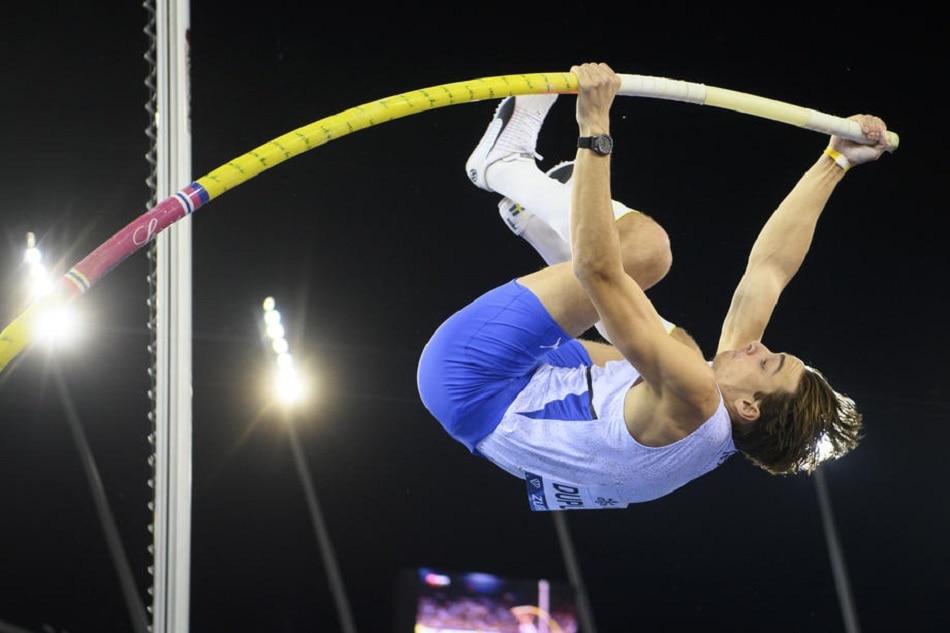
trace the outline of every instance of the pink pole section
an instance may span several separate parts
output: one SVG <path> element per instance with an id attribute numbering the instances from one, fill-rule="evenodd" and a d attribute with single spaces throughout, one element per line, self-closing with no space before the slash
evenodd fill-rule
<path id="1" fill-rule="evenodd" d="M 196 210 L 210 199 L 205 189 L 196 183 L 192 184 L 167 198 L 123 228 L 70 269 L 61 279 L 61 287 L 72 297 L 76 297 L 84 293 L 102 277 L 135 252 L 154 239 L 156 235 L 177 221 Z"/>

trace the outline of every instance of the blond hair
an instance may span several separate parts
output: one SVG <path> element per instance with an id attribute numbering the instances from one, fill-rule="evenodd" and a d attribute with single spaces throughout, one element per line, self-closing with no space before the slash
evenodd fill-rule
<path id="1" fill-rule="evenodd" d="M 818 370 L 806 366 L 796 390 L 791 392 L 757 393 L 755 397 L 759 404 L 760 418 L 751 425 L 734 425 L 733 439 L 736 446 L 753 463 L 771 473 L 783 475 L 803 472 L 810 473 L 823 461 L 839 458 L 857 446 L 862 437 L 863 417 L 851 398 L 834 390 Z"/>

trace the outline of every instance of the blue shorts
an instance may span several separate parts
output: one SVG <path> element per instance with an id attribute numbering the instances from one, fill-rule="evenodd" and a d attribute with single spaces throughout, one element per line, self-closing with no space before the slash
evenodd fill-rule
<path id="1" fill-rule="evenodd" d="M 486 293 L 445 321 L 432 336 L 422 352 L 417 371 L 418 390 L 424 405 L 453 437 L 477 454 L 476 445 L 496 428 L 505 412 L 541 364 L 568 367 L 588 366 L 593 363 L 583 345 L 565 333 L 549 314 L 535 295 L 515 280 Z"/>

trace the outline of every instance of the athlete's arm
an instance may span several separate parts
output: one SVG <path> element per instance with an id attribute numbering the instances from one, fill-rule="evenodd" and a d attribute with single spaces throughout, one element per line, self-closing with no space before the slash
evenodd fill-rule
<path id="1" fill-rule="evenodd" d="M 574 271 L 595 307 L 613 344 L 640 373 L 651 391 L 653 400 L 651 407 L 660 423 L 674 423 L 681 431 L 689 432 L 703 423 L 719 406 L 719 393 L 711 371 L 702 357 L 678 339 L 667 334 L 659 315 L 640 287 L 623 269 L 619 239 L 613 215 L 610 186 L 610 156 L 601 156 L 588 149 L 579 149 L 575 161 L 571 222 L 572 250 Z M 581 137 L 609 133 L 609 108 L 619 87 L 619 77 L 603 64 L 586 64 L 572 69 L 578 76 L 580 85 L 577 106 L 577 120 Z"/>
<path id="2" fill-rule="evenodd" d="M 733 295 L 722 329 L 717 351 L 737 349 L 748 343 L 761 339 L 781 293 L 799 269 L 810 247 L 819 218 L 834 189 L 844 176 L 846 170 L 827 154 L 823 153 L 819 159 L 809 168 L 765 223 L 751 250 L 745 271 Z M 880 119 L 866 115 L 855 115 L 852 119 L 860 122 L 865 134 L 874 144 L 864 145 L 833 136 L 829 146 L 844 157 L 850 165 L 876 160 L 887 147 L 886 127 Z"/>

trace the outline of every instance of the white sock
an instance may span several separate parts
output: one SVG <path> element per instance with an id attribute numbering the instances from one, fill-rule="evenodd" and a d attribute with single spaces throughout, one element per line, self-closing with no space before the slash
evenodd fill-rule
<path id="1" fill-rule="evenodd" d="M 535 249 L 549 266 L 571 260 L 571 252 L 569 244 L 553 229 L 539 218 L 533 215 L 527 222 L 521 237 Z"/>
<path id="2" fill-rule="evenodd" d="M 570 246 L 558 233 L 539 218 L 519 204 L 507 198 L 503 198 L 499 203 L 499 213 L 514 234 L 519 236 L 531 245 L 548 265 L 552 265 L 570 260 L 571 256 Z"/>
<path id="3" fill-rule="evenodd" d="M 494 191 L 512 200 L 516 201 L 554 231 L 567 246 L 569 253 L 570 237 L 569 229 L 571 198 L 571 187 L 549 177 L 538 168 L 534 159 L 518 155 L 498 161 L 492 165 L 486 174 L 486 180 L 490 180 L 491 186 Z"/>

